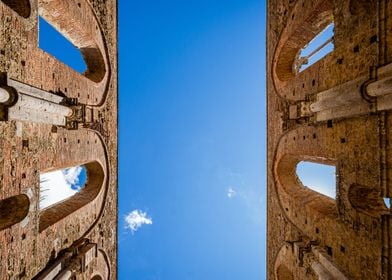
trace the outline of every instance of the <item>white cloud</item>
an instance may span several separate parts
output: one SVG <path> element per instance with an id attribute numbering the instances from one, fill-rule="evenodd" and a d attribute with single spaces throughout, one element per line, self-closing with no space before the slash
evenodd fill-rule
<path id="1" fill-rule="evenodd" d="M 236 196 L 237 192 L 231 187 L 229 187 L 227 192 L 227 196 L 230 198 L 234 198 L 232 197 Z"/>
<path id="2" fill-rule="evenodd" d="M 80 190 L 80 186 L 72 188 L 72 185 L 79 184 L 79 176 L 82 170 L 82 167 L 78 166 L 72 168 L 43 173 L 40 174 L 40 201 L 39 208 L 43 209 L 68 198 L 74 195 Z"/>
<path id="3" fill-rule="evenodd" d="M 147 213 L 136 209 L 131 212 L 125 217 L 126 227 L 127 228 L 131 229 L 132 233 L 135 233 L 141 226 L 145 224 L 147 225 L 151 225 L 153 222 L 151 218 L 147 216 Z"/>
<path id="4" fill-rule="evenodd" d="M 64 177 L 67 183 L 74 185 L 79 183 L 79 176 L 82 170 L 82 167 L 80 166 L 75 166 L 77 167 L 68 168 L 64 170 L 63 171 Z"/>

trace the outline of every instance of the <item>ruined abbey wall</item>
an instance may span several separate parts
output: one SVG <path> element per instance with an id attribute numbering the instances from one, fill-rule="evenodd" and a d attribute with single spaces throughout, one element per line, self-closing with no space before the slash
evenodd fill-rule
<path id="1" fill-rule="evenodd" d="M 391 212 L 383 198 L 390 198 L 392 194 L 391 175 L 392 150 L 390 144 L 392 140 L 392 88 L 390 83 L 392 75 L 392 2 L 388 0 L 375 1 L 355 0 L 269 0 L 267 25 L 268 143 L 268 279 L 392 279 Z M 303 186 L 296 174 L 296 164 L 302 160 L 328 164 L 336 166 L 336 199 L 332 199 Z M 299 51 L 326 26 L 334 23 L 334 50 L 304 71 L 297 73 L 292 69 Z"/>
<path id="2" fill-rule="evenodd" d="M 64 279 L 116 279 L 117 239 L 117 2 L 101 0 L 0 0 L 0 87 L 8 91 L 12 97 L 9 101 L 0 104 L 0 279 L 53 279 L 60 276 Z M 48 209 L 39 210 L 39 173 L 58 169 L 86 164 L 88 180 L 84 189 L 71 199 L 59 203 Z M 50 23 L 80 49 L 87 66 L 87 71 L 83 74 L 78 73 L 38 47 L 38 15 Z M 60 116 L 57 111 L 49 112 L 53 108 L 64 108 L 72 111 L 72 116 Z M 62 101 L 56 103 L 59 97 Z M 34 93 L 38 96 L 31 98 Z"/>

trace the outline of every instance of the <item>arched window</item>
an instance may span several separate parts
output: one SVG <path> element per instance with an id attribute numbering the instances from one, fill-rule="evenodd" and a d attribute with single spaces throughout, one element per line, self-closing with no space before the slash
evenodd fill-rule
<path id="1" fill-rule="evenodd" d="M 104 44 L 102 36 L 98 35 L 99 26 L 93 13 L 90 8 L 85 8 L 88 6 L 87 1 L 81 1 L 78 6 L 76 2 L 72 2 L 59 0 L 45 1 L 40 0 L 39 3 L 39 15 L 50 25 L 73 45 L 77 48 L 76 56 L 82 55 L 86 66 L 83 75 L 92 81 L 98 83 L 104 79 L 107 71 L 103 54 L 104 50 Z M 47 32 L 47 27 L 43 20 L 39 21 L 44 29 L 40 31 L 40 36 L 41 42 L 44 37 L 45 33 L 41 33 L 42 31 Z M 57 50 L 54 54 L 53 48 L 46 48 L 51 54 L 63 60 Z M 73 67 L 73 64 L 67 63 L 69 66 Z M 82 69 L 78 72 L 83 72 L 83 66 Z"/>
<path id="2" fill-rule="evenodd" d="M 27 216 L 29 209 L 30 202 L 28 196 L 23 194 L 18 195 L 14 196 L 1 200 L 0 201 L 0 230 L 5 229 L 23 220 Z"/>
<path id="3" fill-rule="evenodd" d="M 39 47 L 43 50 L 49 53 L 65 64 L 67 65 L 76 71 L 82 74 L 86 71 L 86 64 L 81 53 L 80 49 L 76 47 L 65 37 L 52 26 L 41 17 L 39 17 Z"/>
<path id="4" fill-rule="evenodd" d="M 299 212 L 316 211 L 322 216 L 327 217 L 332 221 L 336 219 L 337 215 L 337 211 L 335 198 L 336 194 L 335 169 L 336 169 L 331 158 L 309 156 L 286 154 L 276 164 L 276 177 L 278 180 L 278 194 L 283 208 L 290 219 L 299 225 L 305 222 L 300 217 Z M 324 163 L 318 164 L 314 162 Z"/>
<path id="5" fill-rule="evenodd" d="M 332 165 L 328 165 L 324 164 L 311 162 L 307 161 L 302 161 L 297 164 L 296 171 L 297 175 L 303 186 L 304 186 L 312 190 L 334 199 L 336 198 L 336 167 Z"/>
<path id="6" fill-rule="evenodd" d="M 303 71 L 315 63 L 334 50 L 334 23 L 331 23 L 323 30 L 319 33 L 306 44 L 299 52 L 295 60 L 293 65 L 293 69 L 294 73 L 299 73 Z"/>
<path id="7" fill-rule="evenodd" d="M 40 175 L 40 200 L 39 207 L 41 210 L 49 207 L 57 203 L 65 200 L 70 198 L 76 194 L 81 191 L 84 186 L 87 179 L 86 168 L 83 166 L 76 166 L 74 167 L 67 168 L 60 170 L 53 171 L 42 173 Z"/>
<path id="8" fill-rule="evenodd" d="M 326 55 L 330 50 L 334 48 L 334 23 L 333 10 L 334 8 L 333 1 L 325 0 L 320 0 L 317 4 L 313 5 L 311 9 L 304 11 L 302 15 L 296 14 L 297 11 L 293 10 L 291 17 L 295 22 L 295 24 L 288 24 L 282 33 L 274 55 L 273 70 L 275 86 L 279 89 L 285 86 L 287 82 L 296 77 L 298 73 L 302 71 Z"/>
<path id="9" fill-rule="evenodd" d="M 20 16 L 26 18 L 28 18 L 29 17 L 31 12 L 31 8 L 29 0 L 2 0 L 3 4 L 4 3 L 13 10 Z"/>
<path id="10" fill-rule="evenodd" d="M 63 200 L 43 209 L 40 214 L 39 228 L 40 232 L 64 218 L 80 208 L 86 205 L 95 199 L 99 193 L 102 188 L 104 180 L 104 173 L 103 168 L 99 162 L 95 161 L 84 164 L 86 172 L 86 181 L 83 188 L 78 192 L 73 195 L 67 199 Z"/>

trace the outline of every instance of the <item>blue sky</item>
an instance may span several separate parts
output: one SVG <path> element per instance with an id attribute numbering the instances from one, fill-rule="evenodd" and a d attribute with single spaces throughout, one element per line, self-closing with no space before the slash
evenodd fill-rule
<path id="1" fill-rule="evenodd" d="M 335 24 L 331 23 L 322 31 L 318 34 L 301 50 L 300 57 L 308 56 L 311 54 L 328 41 L 332 37 L 334 36 L 334 25 Z M 300 68 L 300 73 L 334 50 L 334 42 L 332 41 L 327 44 L 309 58 L 307 64 L 303 64 Z"/>
<path id="2" fill-rule="evenodd" d="M 196 1 L 119 1 L 119 63 L 120 67 L 119 150 L 119 279 L 265 279 L 265 189 L 265 125 L 266 119 L 265 96 L 265 2 L 256 0 Z M 152 219 L 152 224 L 143 225 L 134 233 L 128 228 L 124 218 L 136 208 Z"/>

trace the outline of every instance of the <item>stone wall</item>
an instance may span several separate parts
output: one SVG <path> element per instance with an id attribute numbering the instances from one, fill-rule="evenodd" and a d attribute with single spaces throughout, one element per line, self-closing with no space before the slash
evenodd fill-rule
<path id="1" fill-rule="evenodd" d="M 336 0 L 296 0 L 269 0 L 268 5 L 267 36 L 268 159 L 268 279 L 388 279 L 392 278 L 391 263 L 391 252 L 390 211 L 382 200 L 391 196 L 390 142 L 392 117 L 388 103 L 392 100 L 389 88 L 384 98 L 369 98 L 366 91 L 367 85 L 380 79 L 384 68 L 391 64 L 391 23 L 392 3 L 388 1 Z M 295 169 L 298 162 L 303 160 L 336 165 L 337 170 L 336 199 L 331 199 L 303 186 L 297 177 Z M 326 56 L 302 72 L 294 73 L 291 68 L 299 51 L 327 25 L 334 22 L 334 50 Z M 336 96 L 323 103 L 324 109 L 332 107 L 321 114 L 307 109 L 332 92 Z M 358 82 L 360 86 L 343 86 L 352 81 Z"/>
<path id="2" fill-rule="evenodd" d="M 76 279 L 90 279 L 95 276 L 116 279 L 117 239 L 117 26 L 117 2 L 96 0 L 29 0 L 12 1 L 0 0 L 0 72 L 5 73 L 7 77 L 54 94 L 62 95 L 69 99 L 74 98 L 86 108 L 87 117 L 71 130 L 64 127 L 26 121 L 4 120 L 0 122 L 0 211 L 3 207 L 1 200 L 13 197 L 28 198 L 28 211 L 27 215 L 22 211 L 25 207 L 11 214 L 4 212 L 0 214 L 0 238 L 0 279 L 32 279 L 53 265 L 59 259 L 71 252 L 83 240 L 97 245 L 96 254 L 87 269 L 74 269 L 72 273 Z M 84 190 L 72 199 L 61 203 L 49 211 L 39 211 L 39 176 L 40 172 L 74 166 L 79 164 L 87 164 L 87 172 L 90 177 Z M 52 24 L 75 45 L 81 49 L 88 68 L 85 74 L 78 73 L 38 47 L 38 18 L 39 14 Z M 23 199 L 16 199 L 9 205 L 15 208 L 23 205 Z M 108 263 L 108 269 L 101 271 L 104 262 Z"/>

